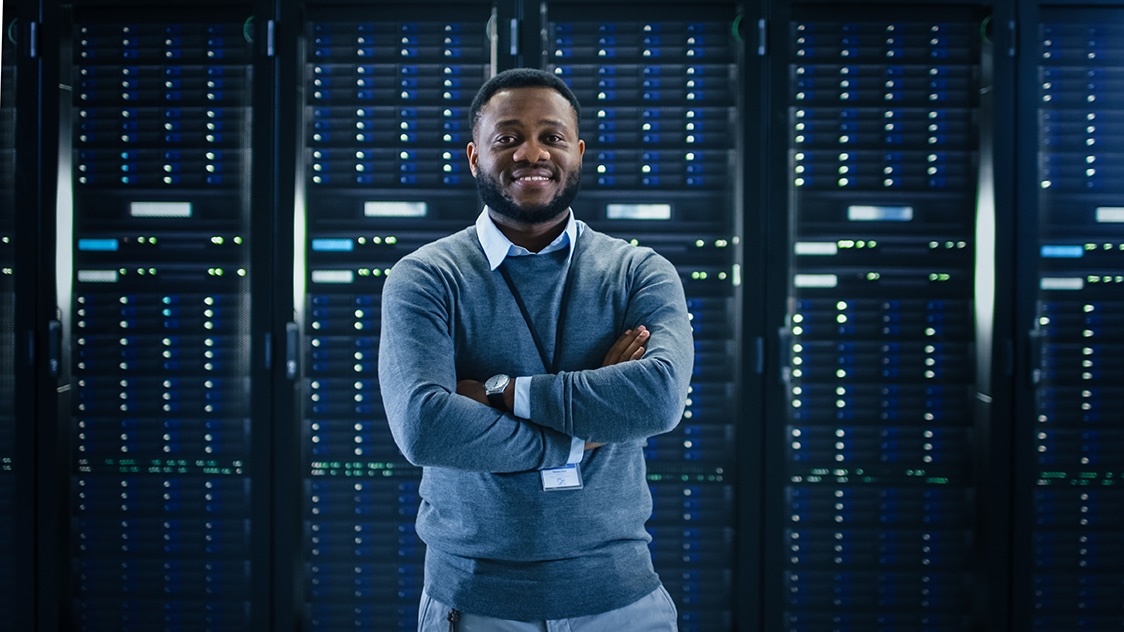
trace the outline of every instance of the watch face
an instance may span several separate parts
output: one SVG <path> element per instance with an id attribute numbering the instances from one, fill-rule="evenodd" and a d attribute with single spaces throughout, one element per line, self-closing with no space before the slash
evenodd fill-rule
<path id="1" fill-rule="evenodd" d="M 491 392 L 502 391 L 506 386 L 509 379 L 508 375 L 499 374 L 491 377 L 486 381 L 484 385 L 486 392 Z"/>

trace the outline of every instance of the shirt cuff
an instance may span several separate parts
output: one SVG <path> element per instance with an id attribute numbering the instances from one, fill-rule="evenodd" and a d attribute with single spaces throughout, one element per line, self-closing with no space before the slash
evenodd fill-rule
<path id="1" fill-rule="evenodd" d="M 514 381 L 513 407 L 512 414 L 517 417 L 524 419 L 530 419 L 530 395 L 531 377 L 516 377 Z M 585 440 L 577 437 L 572 437 L 567 465 L 579 463 L 583 458 L 585 450 Z"/>
<path id="2" fill-rule="evenodd" d="M 530 395 L 531 377 L 516 377 L 513 396 L 513 405 L 512 414 L 522 419 L 530 419 Z"/>
<path id="3" fill-rule="evenodd" d="M 569 458 L 567 461 L 567 465 L 579 463 L 583 458 L 585 450 L 585 441 L 577 437 L 573 437 L 571 445 Z"/>

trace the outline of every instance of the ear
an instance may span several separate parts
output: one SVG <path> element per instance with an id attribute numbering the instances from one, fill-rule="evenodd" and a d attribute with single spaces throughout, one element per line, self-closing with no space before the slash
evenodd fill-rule
<path id="1" fill-rule="evenodd" d="M 579 157 L 584 156 L 585 146 L 584 140 L 580 139 L 579 138 L 578 145 L 578 149 Z"/>
<path id="2" fill-rule="evenodd" d="M 472 176 L 475 178 L 477 174 L 477 164 L 479 155 L 476 146 L 474 142 L 469 142 L 466 147 L 466 154 Z"/>

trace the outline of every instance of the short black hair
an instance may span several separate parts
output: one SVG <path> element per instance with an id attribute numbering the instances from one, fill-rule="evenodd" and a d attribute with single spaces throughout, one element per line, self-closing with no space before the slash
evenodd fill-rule
<path id="1" fill-rule="evenodd" d="M 575 119 L 580 124 L 581 111 L 579 102 L 570 87 L 559 77 L 549 72 L 532 68 L 516 68 L 503 71 L 491 78 L 479 89 L 470 106 L 470 123 L 473 134 L 481 116 L 481 110 L 497 92 L 507 89 L 533 87 L 543 87 L 553 89 L 564 97 L 574 109 Z"/>

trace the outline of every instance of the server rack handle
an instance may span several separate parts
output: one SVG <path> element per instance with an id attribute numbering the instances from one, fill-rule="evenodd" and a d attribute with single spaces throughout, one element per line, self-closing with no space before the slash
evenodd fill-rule
<path id="1" fill-rule="evenodd" d="M 53 319 L 47 324 L 48 332 L 47 343 L 48 347 L 47 352 L 48 370 L 50 378 L 57 378 L 61 375 L 62 333 L 62 325 L 61 321 L 57 319 Z"/>
<path id="2" fill-rule="evenodd" d="M 792 376 L 791 369 L 786 356 L 786 349 L 791 349 L 792 341 L 792 335 L 790 329 L 786 327 L 782 327 L 778 329 L 779 350 L 778 357 L 778 380 L 784 386 L 786 394 L 791 394 L 791 380 Z M 763 365 L 763 355 L 759 355 L 761 362 Z M 786 316 L 786 321 L 790 318 Z"/>
<path id="3" fill-rule="evenodd" d="M 1046 338 L 1046 331 L 1038 324 L 1027 333 L 1029 359 L 1028 374 L 1029 387 L 1037 387 L 1042 378 L 1042 353 Z"/>
<path id="4" fill-rule="evenodd" d="M 286 378 L 291 381 L 295 381 L 298 375 L 299 361 L 299 346 L 300 340 L 298 323 L 292 322 L 287 322 L 285 330 L 285 370 Z"/>

